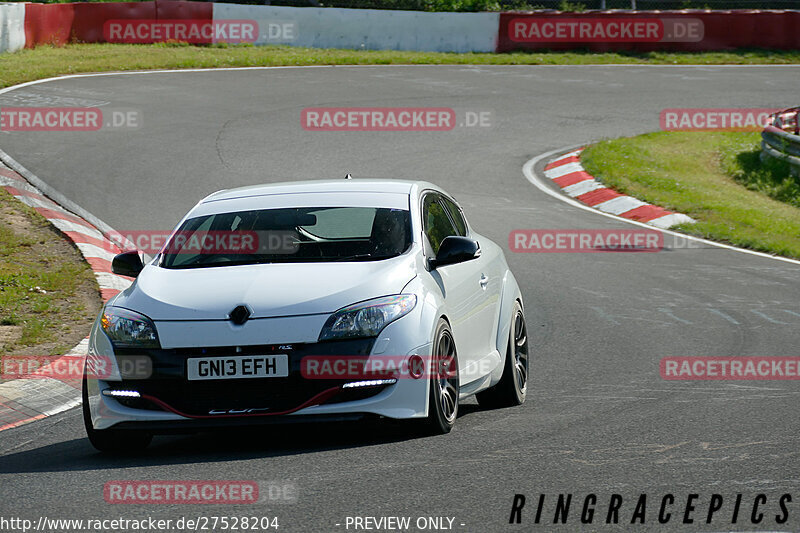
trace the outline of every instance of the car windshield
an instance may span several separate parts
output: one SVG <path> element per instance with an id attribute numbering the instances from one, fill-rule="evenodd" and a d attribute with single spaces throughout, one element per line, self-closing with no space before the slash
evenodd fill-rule
<path id="1" fill-rule="evenodd" d="M 305 207 L 294 208 L 255 210 L 206 215 L 186 220 L 170 238 L 161 253 L 159 265 L 164 268 L 181 269 L 264 263 L 296 263 L 352 261 L 370 261 L 394 257 L 403 253 L 412 244 L 409 210 L 365 207 Z"/>

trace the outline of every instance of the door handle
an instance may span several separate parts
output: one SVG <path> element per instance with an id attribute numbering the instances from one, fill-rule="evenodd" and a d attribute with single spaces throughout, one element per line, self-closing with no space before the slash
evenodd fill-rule
<path id="1" fill-rule="evenodd" d="M 485 274 L 482 274 L 479 283 L 482 289 L 486 289 L 487 285 L 488 285 L 489 279 Z"/>

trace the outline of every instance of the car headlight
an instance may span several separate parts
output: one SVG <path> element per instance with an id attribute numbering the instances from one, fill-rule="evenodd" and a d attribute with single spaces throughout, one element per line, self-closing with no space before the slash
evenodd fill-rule
<path id="1" fill-rule="evenodd" d="M 323 327 L 319 337 L 320 341 L 333 339 L 367 337 L 376 337 L 385 326 L 410 312 L 416 305 L 416 296 L 412 294 L 399 295 L 382 297 L 358 303 L 338 310 L 330 316 Z"/>
<path id="2" fill-rule="evenodd" d="M 112 307 L 108 307 L 104 310 L 101 320 L 101 328 L 111 341 L 114 347 L 159 348 L 160 344 L 154 323 L 148 317 L 126 309 Z"/>

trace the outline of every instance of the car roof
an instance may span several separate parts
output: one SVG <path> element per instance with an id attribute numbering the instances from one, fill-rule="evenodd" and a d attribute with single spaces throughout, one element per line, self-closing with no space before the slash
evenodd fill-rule
<path id="1" fill-rule="evenodd" d="M 367 193 L 411 194 L 416 185 L 418 190 L 427 189 L 440 189 L 432 184 L 422 181 L 417 181 L 390 179 L 340 179 L 336 180 L 317 180 L 286 182 L 248 186 L 218 191 L 205 198 L 201 203 L 249 197 L 285 194 L 358 192 Z"/>

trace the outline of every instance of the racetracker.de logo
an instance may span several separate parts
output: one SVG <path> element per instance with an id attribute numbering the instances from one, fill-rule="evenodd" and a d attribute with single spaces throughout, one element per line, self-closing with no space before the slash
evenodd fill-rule
<path id="1" fill-rule="evenodd" d="M 511 251 L 519 253 L 576 253 L 629 252 L 658 252 L 664 248 L 663 234 L 657 231 L 632 229 L 608 230 L 591 229 L 575 230 L 549 229 L 520 229 L 510 232 L 508 244 Z"/>
<path id="2" fill-rule="evenodd" d="M 436 107 L 420 108 L 398 108 L 380 107 L 376 108 L 358 107 L 350 108 L 305 108 L 301 113 L 301 125 L 304 130 L 313 131 L 450 131 L 456 126 L 456 112 L 451 108 Z"/>
<path id="3" fill-rule="evenodd" d="M 0 131 L 98 131 L 103 125 L 102 111 L 97 108 L 66 108 L 44 107 L 5 107 L 0 110 Z"/>
<path id="4" fill-rule="evenodd" d="M 660 127 L 662 131 L 711 131 L 715 130 L 730 131 L 760 131 L 771 121 L 769 116 L 781 110 L 770 108 L 668 108 L 660 112 Z"/>
<path id="5" fill-rule="evenodd" d="M 343 355 L 333 356 L 305 356 L 301 362 L 301 375 L 306 379 L 347 380 L 424 379 L 431 377 L 451 377 L 455 375 L 456 369 L 454 359 L 442 359 L 419 355 L 403 356 L 382 355 L 378 356 Z M 492 369 L 484 369 L 488 372 Z"/>
<path id="6" fill-rule="evenodd" d="M 15 379 L 52 379 L 62 381 L 81 380 L 85 374 L 88 378 L 99 379 L 148 379 L 152 374 L 152 360 L 146 355 L 117 355 L 113 358 L 102 355 L 91 355 L 87 357 L 80 355 L 46 356 L 26 355 L 6 355 L 0 361 L 0 379 L 8 380 Z"/>
<path id="7" fill-rule="evenodd" d="M 141 126 L 141 117 L 139 111 L 127 109 L 108 109 L 104 111 L 98 108 L 64 107 L 2 107 L 0 111 L 0 131 L 39 131 L 62 132 L 80 132 L 97 131 L 102 129 L 137 128 Z"/>
<path id="8" fill-rule="evenodd" d="M 698 357 L 663 357 L 660 362 L 660 372 L 662 379 L 667 380 L 800 380 L 800 357 L 755 356 L 751 357 Z"/>
<path id="9" fill-rule="evenodd" d="M 293 230 L 221 230 L 199 231 L 180 231 L 173 233 L 165 231 L 125 230 L 111 233 L 110 236 L 117 242 L 124 243 L 124 247 L 130 248 L 150 254 L 163 253 L 180 255 L 223 254 L 266 254 L 279 255 L 296 253 L 299 248 L 299 234 Z M 117 245 L 109 241 L 107 248 L 113 252 Z"/>
<path id="10" fill-rule="evenodd" d="M 82 356 L 42 356 L 8 355 L 0 359 L 0 379 L 43 379 L 47 378 L 59 380 L 78 380 L 82 379 L 86 359 Z M 104 368 L 110 368 L 110 361 L 106 358 Z M 108 377 L 108 371 L 96 377 Z"/>
<path id="11" fill-rule="evenodd" d="M 259 501 L 259 484 L 255 481 L 218 481 L 212 480 L 200 481 L 119 480 L 105 483 L 104 488 L 104 498 L 107 503 L 114 504 L 252 504 Z"/>
<path id="12" fill-rule="evenodd" d="M 578 17 L 570 18 L 564 17 L 543 16 L 514 18 L 509 22 L 508 30 L 511 41 L 522 43 L 603 43 L 644 42 L 697 42 L 702 40 L 704 35 L 704 26 L 702 20 L 694 18 L 651 18 L 629 17 Z"/>
<path id="13" fill-rule="evenodd" d="M 253 20 L 207 20 L 201 19 L 191 20 L 122 19 L 106 21 L 103 27 L 104 40 L 113 43 L 141 44 L 157 42 L 176 41 L 194 44 L 213 43 L 226 43 L 230 44 L 253 43 L 258 39 L 259 31 L 258 23 Z"/>

